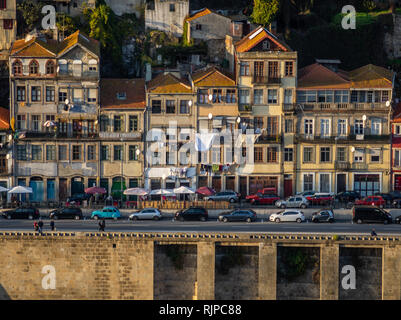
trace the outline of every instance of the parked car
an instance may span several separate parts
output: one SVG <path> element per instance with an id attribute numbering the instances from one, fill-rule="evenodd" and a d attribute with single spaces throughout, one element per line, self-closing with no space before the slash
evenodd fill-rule
<path id="1" fill-rule="evenodd" d="M 242 221 L 251 222 L 256 221 L 257 215 L 255 214 L 257 213 L 252 210 L 250 210 L 238 209 L 231 212 L 223 214 L 220 214 L 218 218 L 220 222 L 221 221 L 225 222 L 232 221 Z"/>
<path id="2" fill-rule="evenodd" d="M 346 203 L 361 199 L 361 195 L 358 192 L 354 191 L 342 191 L 344 192 L 340 192 L 334 197 L 340 202 L 344 202 Z"/>
<path id="3" fill-rule="evenodd" d="M 34 219 L 38 219 L 40 218 L 40 214 L 38 209 L 33 207 L 28 207 L 26 208 L 18 208 L 10 210 L 5 211 L 1 213 L 4 218 L 9 219 L 30 219 L 30 220 Z"/>
<path id="4" fill-rule="evenodd" d="M 319 210 L 321 211 L 315 212 L 312 215 L 312 222 L 318 223 L 319 222 L 328 222 L 333 223 L 334 221 L 334 214 L 332 210 Z"/>
<path id="5" fill-rule="evenodd" d="M 382 208 L 386 205 L 386 201 L 380 196 L 368 196 L 360 200 L 355 201 L 355 205 L 369 205 L 376 206 Z"/>
<path id="6" fill-rule="evenodd" d="M 208 201 L 228 201 L 231 203 L 237 202 L 239 201 L 239 197 L 237 193 L 235 191 L 231 191 L 227 190 L 228 191 L 222 191 L 210 196 L 203 198 Z"/>
<path id="7" fill-rule="evenodd" d="M 397 216 L 394 221 L 395 223 L 400 224 L 401 224 L 401 216 Z"/>
<path id="8" fill-rule="evenodd" d="M 70 207 L 72 208 L 65 208 L 52 210 L 49 215 L 49 218 L 52 219 L 77 219 L 75 220 L 83 219 L 83 216 L 82 211 L 80 208 L 76 208 Z"/>
<path id="9" fill-rule="evenodd" d="M 190 208 L 176 212 L 174 219 L 177 220 L 181 221 L 188 220 L 195 220 L 206 221 L 208 218 L 208 213 L 206 209 L 202 207 L 190 207 Z"/>
<path id="10" fill-rule="evenodd" d="M 121 214 L 119 210 L 117 208 L 109 206 L 110 207 L 104 207 L 103 209 L 94 211 L 92 212 L 91 217 L 92 218 L 96 220 L 98 219 L 102 219 L 111 218 L 116 220 L 119 218 L 121 218 Z"/>
<path id="11" fill-rule="evenodd" d="M 310 204 L 315 205 L 327 205 L 333 202 L 333 196 L 328 193 L 315 193 L 314 195 L 310 196 L 306 196 L 306 198 L 309 202 Z"/>
<path id="12" fill-rule="evenodd" d="M 382 193 L 378 192 L 380 193 L 375 193 L 374 196 L 380 196 L 386 201 L 386 205 L 391 205 L 393 201 L 393 198 L 391 194 L 389 193 Z"/>
<path id="13" fill-rule="evenodd" d="M 283 222 L 296 222 L 300 223 L 304 221 L 305 221 L 305 217 L 302 211 L 298 210 L 289 210 L 291 209 L 280 212 L 271 214 L 269 217 L 269 221 L 278 223 Z"/>
<path id="14" fill-rule="evenodd" d="M 162 217 L 161 213 L 158 209 L 154 208 L 145 208 L 137 212 L 133 213 L 129 216 L 129 220 L 151 220 L 149 219 L 156 220 L 160 220 Z"/>
<path id="15" fill-rule="evenodd" d="M 392 218 L 391 214 L 384 210 L 375 206 L 369 206 L 363 205 L 361 206 L 354 206 L 353 211 L 353 216 L 352 221 L 359 224 L 364 223 L 370 223 L 381 222 L 385 224 L 390 223 L 392 223 Z"/>
<path id="16" fill-rule="evenodd" d="M 278 207 L 283 209 L 288 207 L 289 208 L 307 208 L 309 204 L 308 200 L 303 196 L 302 196 L 296 195 L 298 196 L 293 196 L 288 198 L 285 200 L 279 200 L 275 202 L 275 205 Z"/>
<path id="17" fill-rule="evenodd" d="M 259 193 L 257 194 L 252 196 L 252 198 L 248 201 L 252 204 L 257 205 L 265 204 L 263 205 L 273 205 L 277 202 L 276 201 L 280 200 L 280 197 L 274 194 L 263 194 Z"/>
<path id="18" fill-rule="evenodd" d="M 81 204 L 84 200 L 88 201 L 92 195 L 84 193 L 78 193 L 80 194 L 76 194 L 70 197 L 68 197 L 66 202 L 70 204 L 78 203 Z"/>
<path id="19" fill-rule="evenodd" d="M 312 196 L 317 192 L 315 191 L 305 191 L 303 192 L 297 193 L 296 196 L 304 196 L 304 197 L 308 196 Z"/>
<path id="20" fill-rule="evenodd" d="M 395 208 L 401 208 L 401 199 L 394 199 L 392 203 L 392 206 Z"/>

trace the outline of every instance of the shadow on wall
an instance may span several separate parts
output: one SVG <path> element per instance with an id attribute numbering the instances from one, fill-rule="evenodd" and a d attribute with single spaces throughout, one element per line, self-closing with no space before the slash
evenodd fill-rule
<path id="1" fill-rule="evenodd" d="M 11 299 L 7 292 L 1 284 L 0 285 L 0 300 L 11 300 Z"/>

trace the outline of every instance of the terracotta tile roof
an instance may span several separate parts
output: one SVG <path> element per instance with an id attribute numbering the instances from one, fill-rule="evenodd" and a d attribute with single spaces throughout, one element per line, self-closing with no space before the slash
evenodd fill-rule
<path id="1" fill-rule="evenodd" d="M 211 86 L 220 87 L 228 87 L 235 86 L 235 82 L 231 75 L 226 74 L 219 70 L 215 67 L 211 67 L 205 70 L 201 70 L 193 74 L 192 77 L 195 86 L 203 87 L 204 86 L 213 87 Z"/>
<path id="2" fill-rule="evenodd" d="M 213 12 L 207 8 L 203 8 L 205 9 L 202 9 L 196 12 L 196 13 L 189 17 L 184 20 L 187 21 L 189 21 L 187 22 L 194 20 L 198 18 L 209 14 Z"/>
<path id="3" fill-rule="evenodd" d="M 337 73 L 320 64 L 316 63 L 311 65 L 310 65 L 303 68 L 298 71 L 298 88 L 301 89 L 346 89 L 350 88 L 350 81 L 346 78 L 346 74 L 343 70 L 341 73 Z"/>
<path id="4" fill-rule="evenodd" d="M 385 68 L 377 66 L 370 64 L 364 66 L 349 72 L 349 73 L 353 88 L 393 88 L 392 80 L 393 81 L 394 72 Z"/>
<path id="5" fill-rule="evenodd" d="M 282 41 L 278 39 L 278 37 L 263 27 L 261 26 L 251 32 L 235 44 L 236 52 L 247 52 L 258 44 L 265 39 L 267 39 L 274 43 L 284 51 L 293 51 L 290 47 Z"/>
<path id="6" fill-rule="evenodd" d="M 183 80 L 176 77 L 170 73 L 160 74 L 153 79 L 147 83 L 147 91 L 150 93 L 159 93 L 163 94 L 174 93 L 192 93 L 192 88 L 188 81 Z"/>
<path id="7" fill-rule="evenodd" d="M 392 118 L 393 122 L 397 122 L 397 123 L 401 122 L 401 102 L 399 102 L 399 103 L 393 106 L 393 116 Z"/>
<path id="8" fill-rule="evenodd" d="M 33 38 L 25 43 L 25 39 L 15 41 L 11 49 L 11 55 L 25 57 L 52 57 L 56 56 L 57 51 L 57 47 L 53 44 L 47 43 L 37 38 Z"/>
<path id="9" fill-rule="evenodd" d="M 102 109 L 118 109 L 122 108 L 131 109 L 144 109 L 146 104 L 145 103 L 146 96 L 145 93 L 145 83 L 144 79 L 102 79 L 100 82 L 100 105 Z M 117 96 L 118 93 L 126 93 L 126 99 L 122 100 L 118 99 Z"/>
<path id="10" fill-rule="evenodd" d="M 61 55 L 76 44 L 78 43 L 90 51 L 98 56 L 100 56 L 100 48 L 99 43 L 98 41 L 88 37 L 88 36 L 82 33 L 81 31 L 77 30 L 76 32 L 72 34 L 68 37 L 63 40 L 59 45 L 58 51 L 58 55 Z"/>
<path id="11" fill-rule="evenodd" d="M 1 107 L 0 108 L 0 130 L 8 130 L 10 127 L 10 114 L 9 109 L 8 109 Z"/>

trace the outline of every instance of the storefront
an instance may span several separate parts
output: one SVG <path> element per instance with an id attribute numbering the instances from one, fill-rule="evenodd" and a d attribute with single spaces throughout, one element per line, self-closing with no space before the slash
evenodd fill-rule
<path id="1" fill-rule="evenodd" d="M 401 174 L 395 174 L 394 177 L 394 191 L 401 191 Z"/>
<path id="2" fill-rule="evenodd" d="M 359 192 L 362 197 L 368 196 L 381 191 L 381 174 L 354 174 L 354 191 Z"/>
<path id="3" fill-rule="evenodd" d="M 254 177 L 256 176 L 250 176 L 249 179 L 249 194 L 253 194 L 257 192 L 259 189 L 268 188 L 274 188 L 278 191 L 278 177 L 276 176 L 260 176 Z"/>

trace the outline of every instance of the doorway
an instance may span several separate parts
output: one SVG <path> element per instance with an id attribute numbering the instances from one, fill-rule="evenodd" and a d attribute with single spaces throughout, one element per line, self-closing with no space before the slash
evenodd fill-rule
<path id="1" fill-rule="evenodd" d="M 337 174 L 337 193 L 346 191 L 346 174 Z"/>

